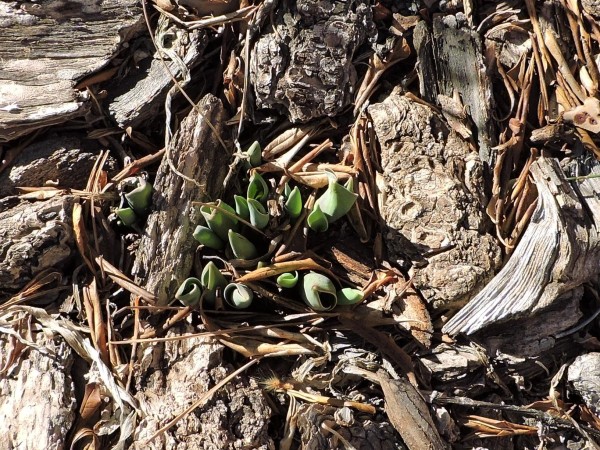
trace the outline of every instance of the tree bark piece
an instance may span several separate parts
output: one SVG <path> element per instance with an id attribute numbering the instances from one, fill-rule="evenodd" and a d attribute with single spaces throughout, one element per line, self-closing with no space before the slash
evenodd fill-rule
<path id="1" fill-rule="evenodd" d="M 259 37 L 253 49 L 250 65 L 250 80 L 253 87 L 257 107 L 276 109 L 287 116 L 293 122 L 305 122 L 318 117 L 336 115 L 352 102 L 357 80 L 356 71 L 352 62 L 355 50 L 375 33 L 370 3 L 364 0 L 352 2 L 316 0 L 300 0 L 296 2 L 285 2 L 277 9 L 274 30 Z"/>
<path id="2" fill-rule="evenodd" d="M 309 450 L 334 449 L 343 449 L 350 448 L 380 450 L 405 449 L 393 427 L 387 422 L 378 423 L 369 416 L 364 414 L 357 414 L 348 408 L 342 408 L 348 410 L 346 415 L 340 415 L 341 409 L 319 404 L 303 404 L 298 410 L 297 415 L 298 427 L 301 437 L 302 449 Z M 333 434 L 322 425 L 334 430 Z M 349 445 L 342 443 L 343 438 Z"/>
<path id="3" fill-rule="evenodd" d="M 439 95 L 453 97 L 456 90 L 460 95 L 463 103 L 468 109 L 468 115 L 472 118 L 475 128 L 474 136 L 477 143 L 481 160 L 491 166 L 493 165 L 494 154 L 491 148 L 494 144 L 495 134 L 491 113 L 494 103 L 490 80 L 486 72 L 486 68 L 482 53 L 481 35 L 470 29 L 464 20 L 452 15 L 434 16 L 432 29 L 430 32 L 424 20 L 418 24 L 414 33 L 414 43 L 418 56 L 417 68 L 419 73 L 420 92 L 424 99 L 433 104 L 437 104 Z"/>
<path id="4" fill-rule="evenodd" d="M 189 71 L 200 62 L 208 40 L 207 34 L 203 30 L 188 31 L 170 23 L 166 17 L 160 16 L 155 34 L 156 42 L 165 46 L 160 51 L 169 70 L 168 72 L 158 54 L 154 54 L 151 60 L 149 69 L 142 68 L 135 74 L 126 78 L 124 82 L 118 84 L 110 91 L 112 98 L 109 102 L 108 109 L 110 114 L 120 127 L 124 128 L 128 126 L 137 127 L 147 120 L 151 119 L 164 104 L 168 91 L 173 85 L 171 74 L 179 81 L 180 86 L 185 87 L 190 80 Z"/>
<path id="5" fill-rule="evenodd" d="M 568 381 L 573 391 L 583 399 L 586 404 L 597 416 L 600 415 L 600 353 L 594 352 L 578 356 L 568 369 Z"/>
<path id="6" fill-rule="evenodd" d="M 0 142 L 14 139 L 38 128 L 59 123 L 84 114 L 88 107 L 88 96 L 74 89 L 75 81 L 103 67 L 117 51 L 120 44 L 127 40 L 129 34 L 139 29 L 141 24 L 141 9 L 134 0 L 103 0 L 96 2 L 74 0 L 67 2 L 43 2 L 39 3 L 21 2 L 5 3 L 0 8 L 0 62 L 0 116 Z M 82 46 L 82 42 L 94 43 Z"/>
<path id="7" fill-rule="evenodd" d="M 0 300 L 6 299 L 28 283 L 35 275 L 48 268 L 61 267 L 71 256 L 74 246 L 73 233 L 71 223 L 73 201 L 72 197 L 56 197 L 51 199 L 32 203 L 24 202 L 13 208 L 0 212 Z"/>
<path id="8" fill-rule="evenodd" d="M 188 407 L 233 370 L 222 363 L 224 347 L 212 338 L 193 338 L 165 344 L 163 356 L 156 362 L 157 370 L 144 380 L 144 385 L 136 396 L 146 416 L 139 424 L 134 435 L 135 442 L 130 449 L 171 449 L 182 445 L 195 449 L 232 449 L 247 448 L 268 450 L 273 444 L 268 433 L 271 411 L 261 390 L 244 376 L 235 379 L 221 390 L 205 405 L 183 418 L 162 436 L 158 437 L 148 446 L 143 446 L 142 442 L 151 436 L 168 421 Z M 194 332 L 189 326 L 187 332 Z"/>
<path id="9" fill-rule="evenodd" d="M 511 258 L 500 272 L 468 305 L 463 308 L 444 326 L 443 331 L 450 334 L 472 334 L 492 324 L 531 316 L 551 306 L 564 295 L 597 275 L 600 262 L 600 237 L 597 230 L 600 223 L 600 182 L 598 178 L 581 180 L 574 186 L 570 185 L 557 161 L 549 158 L 539 158 L 530 168 L 539 193 L 538 203 L 528 226 Z M 596 165 L 592 173 L 600 173 L 600 165 Z"/>
<path id="10" fill-rule="evenodd" d="M 412 272 L 414 285 L 433 307 L 457 308 L 464 304 L 490 280 L 501 262 L 500 249 L 495 239 L 487 233 L 489 224 L 484 215 L 485 198 L 483 192 L 482 165 L 477 154 L 470 152 L 467 144 L 445 126 L 430 108 L 410 100 L 396 90 L 382 102 L 368 107 L 381 148 L 381 158 L 385 188 L 382 215 L 388 226 L 385 238 L 387 248 L 392 260 L 402 265 L 409 259 L 413 261 Z"/>
<path id="11" fill-rule="evenodd" d="M 220 101 L 212 95 L 207 95 L 198 104 L 201 115 L 194 108 L 182 123 L 169 148 L 159 168 L 154 186 L 153 211 L 150 215 L 136 255 L 133 271 L 137 282 L 158 298 L 158 305 L 167 305 L 181 283 L 187 278 L 192 268 L 194 252 L 197 244 L 192 235 L 200 217 L 199 207 L 192 204 L 196 201 L 214 201 L 221 195 L 223 181 L 227 173 L 231 153 L 222 147 L 207 122 L 211 123 L 219 135 L 225 135 L 226 114 Z M 196 181 L 198 184 L 185 180 L 171 169 L 166 158 L 170 158 L 179 172 Z"/>
<path id="12" fill-rule="evenodd" d="M 62 188 L 84 189 L 91 171 L 100 152 L 100 148 L 95 141 L 85 140 L 80 135 L 64 133 L 59 136 L 52 136 L 46 139 L 42 139 L 22 149 L 12 161 L 8 169 L 0 173 L 0 197 L 18 194 L 16 187 L 37 187 L 44 186 L 48 180 L 57 183 Z M 109 158 L 104 169 L 113 173 L 116 169 L 116 162 L 113 158 Z"/>
<path id="13" fill-rule="evenodd" d="M 22 355 L 0 379 L 0 450 L 9 450 L 17 448 L 24 450 L 36 450 L 40 449 L 61 450 L 67 446 L 66 438 L 75 418 L 76 402 L 73 382 L 69 374 L 74 360 L 72 349 L 59 337 L 50 340 L 42 333 L 35 333 L 35 343 L 49 352 L 44 353 L 32 348 L 25 350 L 26 358 Z M 0 333 L 0 355 L 2 355 L 0 366 L 4 365 L 14 349 L 15 340 L 7 334 Z"/>

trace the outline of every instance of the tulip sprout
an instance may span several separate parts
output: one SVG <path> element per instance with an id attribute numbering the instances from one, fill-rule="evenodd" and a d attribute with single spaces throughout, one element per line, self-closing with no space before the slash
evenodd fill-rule
<path id="1" fill-rule="evenodd" d="M 196 278 L 192 277 L 185 280 L 181 285 L 175 294 L 175 298 L 180 301 L 183 305 L 188 306 L 192 306 L 198 303 L 201 297 L 202 291 L 201 281 Z"/>
<path id="2" fill-rule="evenodd" d="M 274 203 L 266 207 L 268 199 L 275 199 L 270 192 L 268 183 L 258 171 L 253 169 L 246 190 L 246 196 L 233 195 L 234 208 L 220 199 L 213 203 L 200 203 L 200 211 L 205 223 L 197 226 L 193 233 L 194 239 L 208 248 L 234 258 L 230 263 L 235 268 L 260 267 L 270 262 L 266 259 L 272 250 L 262 257 L 257 245 L 256 236 L 260 235 L 273 242 L 279 235 L 273 235 L 278 229 L 290 229 L 289 222 L 296 221 L 295 229 L 300 225 L 297 221 L 302 215 L 304 204 L 299 186 L 290 186 L 287 182 L 283 188 L 283 196 L 279 198 L 279 207 L 289 219 L 272 220 L 270 213 L 278 210 Z M 303 301 L 314 311 L 329 311 L 339 305 L 354 305 L 365 297 L 362 291 L 351 288 L 338 289 L 332 280 L 323 274 L 312 270 L 304 273 L 294 271 L 279 273 L 275 281 L 280 289 L 296 289 Z M 206 264 L 199 280 L 192 278 L 185 281 L 177 291 L 176 298 L 186 305 L 195 305 L 202 294 L 209 303 L 214 304 L 217 291 L 221 290 L 226 304 L 237 309 L 249 308 L 255 295 L 252 289 L 246 285 L 226 278 L 212 261 Z M 358 196 L 354 191 L 352 177 L 345 185 L 341 185 L 333 174 L 328 174 L 329 181 L 327 187 L 314 203 L 306 219 L 306 225 L 313 231 L 326 232 L 331 224 L 346 215 L 355 204 Z M 256 141 L 246 150 L 245 165 L 248 170 L 261 165 L 261 147 Z M 147 184 L 141 183 L 129 194 L 139 198 L 148 195 Z M 124 222 L 130 220 L 129 216 L 134 215 L 136 209 L 121 212 Z"/>

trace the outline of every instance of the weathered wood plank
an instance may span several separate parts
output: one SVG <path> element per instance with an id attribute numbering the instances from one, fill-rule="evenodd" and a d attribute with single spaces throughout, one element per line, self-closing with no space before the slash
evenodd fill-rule
<path id="1" fill-rule="evenodd" d="M 424 99 L 434 104 L 438 103 L 438 95 L 453 97 L 455 91 L 459 93 L 468 113 L 474 124 L 474 138 L 478 145 L 481 160 L 492 167 L 495 156 L 491 148 L 496 140 L 492 118 L 494 103 L 490 80 L 486 73 L 486 68 L 482 53 L 481 36 L 457 16 L 446 15 L 434 17 L 431 31 L 423 20 L 415 27 L 414 42 L 418 55 L 418 65 L 420 92 Z"/>
<path id="2" fill-rule="evenodd" d="M 88 107 L 88 95 L 73 89 L 77 80 L 103 67 L 118 50 L 120 45 L 143 25 L 140 6 L 133 0 L 103 0 L 95 2 L 84 0 L 74 0 L 67 2 L 4 2 L 0 9 L 0 86 L 0 142 L 14 139 L 38 128 L 60 123 L 84 114 Z"/>
<path id="3" fill-rule="evenodd" d="M 178 79 L 180 87 L 185 87 L 191 79 L 189 71 L 202 60 L 203 52 L 208 42 L 208 35 L 202 30 L 196 30 L 189 32 L 176 25 L 171 24 L 166 17 L 160 16 L 155 33 L 155 39 L 159 46 L 166 46 L 160 50 L 165 62 L 161 61 L 160 56 L 155 52 L 148 69 L 142 68 L 129 76 L 121 83 L 116 83 L 110 91 L 108 105 L 109 113 L 119 125 L 124 128 L 128 126 L 137 127 L 145 121 L 153 118 L 157 111 L 163 107 L 168 92 L 173 84 L 171 75 Z"/>
<path id="4" fill-rule="evenodd" d="M 472 334 L 490 325 L 509 320 L 531 316 L 551 306 L 565 294 L 598 275 L 600 264 L 600 236 L 598 229 L 600 222 L 600 178 L 585 179 L 571 185 L 567 180 L 557 160 L 548 158 L 540 158 L 531 166 L 531 173 L 536 183 L 539 195 L 537 207 L 519 244 L 510 259 L 494 279 L 467 305 L 458 312 L 443 328 L 444 332 L 452 334 Z M 600 165 L 596 164 L 591 171 L 595 174 L 600 173 Z"/>

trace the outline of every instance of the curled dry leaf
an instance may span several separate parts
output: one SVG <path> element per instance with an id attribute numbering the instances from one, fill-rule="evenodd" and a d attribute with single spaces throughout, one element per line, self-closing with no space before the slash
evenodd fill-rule
<path id="1" fill-rule="evenodd" d="M 286 272 L 289 272 L 299 270 L 316 270 L 334 276 L 329 270 L 323 267 L 310 258 L 301 260 L 276 263 L 268 266 L 257 269 L 235 280 L 240 283 L 258 281 L 267 278 L 276 276 Z"/>

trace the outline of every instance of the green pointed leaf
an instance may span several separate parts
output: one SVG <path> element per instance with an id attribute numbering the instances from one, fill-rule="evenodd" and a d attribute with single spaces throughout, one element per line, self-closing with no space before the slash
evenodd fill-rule
<path id="1" fill-rule="evenodd" d="M 129 207 L 124 208 L 119 208 L 115 210 L 115 213 L 124 225 L 131 226 L 137 221 L 137 217 L 133 209 Z"/>
<path id="2" fill-rule="evenodd" d="M 325 276 L 319 273 L 312 271 L 303 276 L 300 288 L 300 293 L 301 297 L 308 306 L 315 311 L 330 311 L 337 305 L 337 293 L 333 282 Z"/>
<path id="3" fill-rule="evenodd" d="M 228 234 L 228 240 L 233 253 L 235 257 L 239 259 L 250 260 L 256 258 L 258 255 L 258 251 L 252 242 L 240 234 L 230 230 Z"/>
<path id="4" fill-rule="evenodd" d="M 198 303 L 200 299 L 202 292 L 202 288 L 200 280 L 196 278 L 190 277 L 183 282 L 180 286 L 175 294 L 175 298 L 180 301 L 183 305 L 188 306 L 192 306 Z"/>
<path id="5" fill-rule="evenodd" d="M 238 221 L 236 217 L 235 218 L 236 213 L 234 209 L 226 203 L 219 199 L 215 204 L 219 207 L 233 215 L 233 216 L 226 214 L 218 209 L 206 205 L 201 207 L 200 211 L 206 222 L 209 228 L 225 241 L 227 240 L 228 232 L 231 229 L 235 229 Z"/>
<path id="6" fill-rule="evenodd" d="M 260 145 L 258 141 L 255 141 L 246 151 L 248 159 L 249 165 L 252 167 L 257 167 L 261 164 L 262 160 L 262 150 Z"/>
<path id="7" fill-rule="evenodd" d="M 285 288 L 291 288 L 295 287 L 299 279 L 299 275 L 297 271 L 289 272 L 280 274 L 277 278 L 276 282 L 280 287 Z"/>
<path id="8" fill-rule="evenodd" d="M 307 221 L 309 228 L 316 232 L 323 232 L 327 230 L 329 223 L 325 214 L 321 211 L 320 207 L 317 203 L 308 216 Z"/>
<path id="9" fill-rule="evenodd" d="M 212 248 L 218 250 L 222 250 L 225 246 L 224 242 L 219 238 L 217 234 L 213 232 L 210 228 L 200 225 L 196 227 L 193 236 L 198 242 L 207 247 Z"/>
<path id="10" fill-rule="evenodd" d="M 151 205 L 152 193 L 153 189 L 152 185 L 143 178 L 136 176 L 137 182 L 135 183 L 136 187 L 132 190 L 124 194 L 124 195 L 128 203 L 134 211 L 140 214 L 144 213 Z"/>
<path id="11" fill-rule="evenodd" d="M 247 199 L 254 199 L 262 203 L 265 203 L 269 195 L 269 191 L 268 186 L 266 182 L 262 176 L 257 172 L 256 172 L 251 176 L 247 190 Z"/>
<path id="12" fill-rule="evenodd" d="M 298 218 L 302 212 L 303 207 L 301 194 L 299 188 L 296 186 L 287 196 L 286 201 L 284 207 L 286 211 L 292 219 Z"/>
<path id="13" fill-rule="evenodd" d="M 206 290 L 205 298 L 210 304 L 214 304 L 216 297 L 216 290 L 219 288 L 223 288 L 227 285 L 227 281 L 215 264 L 210 260 L 205 266 L 202 272 L 200 280 L 201 284 Z"/>
<path id="14" fill-rule="evenodd" d="M 236 212 L 238 216 L 247 221 L 248 221 L 250 217 L 249 213 L 247 200 L 243 197 L 239 195 L 234 195 L 235 209 Z"/>
<path id="15" fill-rule="evenodd" d="M 227 303 L 231 306 L 237 309 L 244 309 L 249 307 L 253 301 L 254 295 L 253 291 L 245 285 L 238 283 L 230 283 L 225 287 L 224 292 L 224 298 Z"/>
<path id="16" fill-rule="evenodd" d="M 323 194 L 316 202 L 316 203 L 327 218 L 329 223 L 332 223 L 345 215 L 354 204 L 358 196 L 336 181 L 330 180 L 327 190 Z"/>
<path id="17" fill-rule="evenodd" d="M 353 305 L 361 301 L 364 297 L 364 293 L 360 290 L 355 289 L 351 288 L 343 288 L 337 292 L 338 305 Z"/>
<path id="18" fill-rule="evenodd" d="M 256 200 L 249 198 L 247 202 L 251 224 L 259 229 L 263 229 L 268 225 L 269 221 L 269 216 L 262 204 Z"/>

